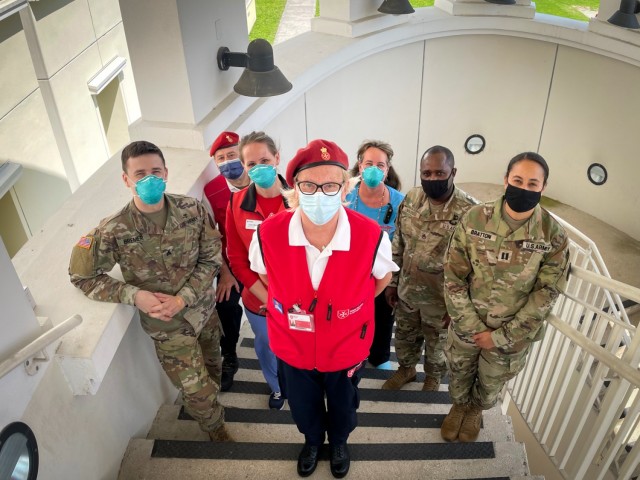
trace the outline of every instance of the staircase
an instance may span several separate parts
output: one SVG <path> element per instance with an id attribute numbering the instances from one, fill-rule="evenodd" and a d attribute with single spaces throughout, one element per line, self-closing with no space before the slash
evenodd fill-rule
<path id="1" fill-rule="evenodd" d="M 502 415 L 499 406 L 484 413 L 482 429 L 477 443 L 446 443 L 441 439 L 439 427 L 451 406 L 446 384 L 437 392 L 421 392 L 424 374 L 418 373 L 417 380 L 400 391 L 383 391 L 380 387 L 393 372 L 366 368 L 360 385 L 361 402 L 358 417 L 359 425 L 349 438 L 352 461 L 348 479 L 402 478 L 407 479 L 542 479 L 530 476 L 524 445 L 515 442 L 510 418 Z M 251 329 L 245 322 L 238 351 L 240 366 L 231 391 L 220 394 L 220 400 L 226 408 L 225 416 L 228 428 L 237 443 L 213 444 L 180 405 L 165 405 L 160 408 L 146 439 L 131 439 L 122 463 L 119 480 L 148 479 L 299 479 L 296 470 L 296 460 L 304 439 L 293 422 L 287 407 L 281 411 L 268 410 L 267 403 L 269 390 L 263 378 L 255 355 Z M 319 480 L 332 478 L 329 468 L 327 447 L 312 478 Z"/>

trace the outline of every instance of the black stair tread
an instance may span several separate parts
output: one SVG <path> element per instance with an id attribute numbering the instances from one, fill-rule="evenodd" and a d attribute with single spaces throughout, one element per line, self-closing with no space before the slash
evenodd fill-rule
<path id="1" fill-rule="evenodd" d="M 394 372 L 393 370 L 384 370 L 372 368 L 365 368 L 362 373 L 362 378 L 372 379 L 385 380 L 392 376 Z M 260 370 L 259 360 L 255 359 L 239 358 L 239 368 L 247 370 Z M 415 381 L 420 383 L 424 382 L 425 372 L 417 372 L 417 376 Z M 447 384 L 449 378 L 445 376 L 440 383 Z"/>
<path id="2" fill-rule="evenodd" d="M 411 428 L 440 428 L 446 414 L 413 414 L 391 413 L 378 413 L 358 412 L 358 427 Z M 243 408 L 225 408 L 225 422 L 230 423 L 275 424 L 292 424 L 294 423 L 290 412 L 285 410 L 247 409 Z M 178 416 L 178 420 L 194 420 L 182 406 Z"/>
<path id="3" fill-rule="evenodd" d="M 156 458 L 222 459 L 233 460 L 297 460 L 302 445 L 298 443 L 260 443 L 238 442 L 225 443 L 167 440 L 155 440 L 151 457 Z M 353 461 L 435 460 L 447 460 L 495 458 L 494 444 L 490 442 L 473 442 L 471 443 L 409 443 L 401 444 L 397 443 L 389 444 L 348 444 Z M 325 444 L 321 451 L 320 459 L 329 460 L 329 447 Z"/>
<path id="4" fill-rule="evenodd" d="M 392 391 L 388 390 L 365 388 L 359 387 L 361 401 L 377 401 L 394 402 L 417 403 L 446 404 L 451 404 L 449 393 L 446 391 L 429 391 L 407 390 Z M 271 393 L 267 384 L 263 382 L 256 382 L 235 380 L 231 389 L 225 393 L 260 394 L 267 395 Z"/>

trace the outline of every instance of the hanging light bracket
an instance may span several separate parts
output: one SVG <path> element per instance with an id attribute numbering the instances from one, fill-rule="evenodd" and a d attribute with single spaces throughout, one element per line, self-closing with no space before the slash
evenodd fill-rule
<path id="1" fill-rule="evenodd" d="M 292 85 L 274 64 L 273 51 L 272 46 L 265 39 L 256 39 L 249 43 L 247 53 L 239 52 L 232 52 L 226 47 L 219 47 L 217 54 L 217 65 L 220 70 L 227 71 L 231 67 L 240 67 L 245 69 L 234 87 L 234 91 L 239 94 L 252 97 L 264 97 L 278 95 L 285 93 L 292 89 Z"/>

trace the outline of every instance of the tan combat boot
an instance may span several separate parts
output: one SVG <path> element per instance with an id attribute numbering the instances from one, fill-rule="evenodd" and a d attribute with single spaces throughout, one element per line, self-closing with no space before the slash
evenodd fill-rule
<path id="1" fill-rule="evenodd" d="M 208 432 L 211 441 L 216 442 L 233 442 L 235 441 L 226 428 L 225 424 L 224 424 L 214 430 Z"/>
<path id="2" fill-rule="evenodd" d="M 415 366 L 407 367 L 399 366 L 398 370 L 383 384 L 382 389 L 389 390 L 400 390 L 402 386 L 416 379 L 416 370 Z"/>
<path id="3" fill-rule="evenodd" d="M 459 432 L 467 411 L 467 404 L 453 404 L 453 405 L 449 413 L 445 418 L 441 426 L 441 435 L 444 440 L 452 442 L 458 438 Z"/>
<path id="4" fill-rule="evenodd" d="M 426 376 L 424 382 L 422 389 L 422 391 L 439 391 L 440 381 L 438 378 L 430 376 Z"/>
<path id="5" fill-rule="evenodd" d="M 482 419 L 482 409 L 474 405 L 469 405 L 463 421 L 459 431 L 458 438 L 460 442 L 474 442 L 478 437 Z"/>

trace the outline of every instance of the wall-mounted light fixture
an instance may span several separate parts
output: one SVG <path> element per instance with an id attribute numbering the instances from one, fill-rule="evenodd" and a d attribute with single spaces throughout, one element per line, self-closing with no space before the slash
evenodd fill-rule
<path id="1" fill-rule="evenodd" d="M 495 4 L 506 5 L 512 5 L 516 4 L 516 0 L 485 0 L 486 2 Z"/>
<path id="2" fill-rule="evenodd" d="M 636 14 L 640 12 L 640 3 L 636 0 L 621 0 L 619 10 L 614 13 L 608 20 L 609 23 L 626 28 L 635 29 L 640 28 L 640 25 L 636 16 Z"/>
<path id="3" fill-rule="evenodd" d="M 380 7 L 378 9 L 379 12 L 387 14 L 401 15 L 404 14 L 410 14 L 415 12 L 414 8 L 410 5 L 409 0 L 384 0 Z"/>
<path id="4" fill-rule="evenodd" d="M 265 97 L 279 95 L 287 92 L 292 89 L 292 85 L 274 64 L 272 46 L 265 39 L 256 39 L 249 43 L 246 53 L 232 52 L 226 47 L 220 47 L 217 56 L 217 62 L 219 69 L 225 71 L 232 67 L 241 67 L 245 69 L 238 81 L 234 86 L 234 91 L 241 95 L 253 97 Z"/>

